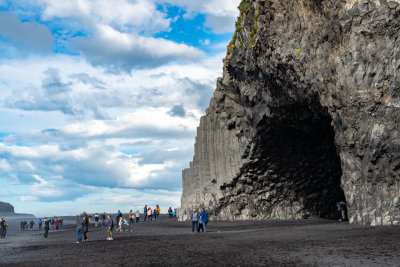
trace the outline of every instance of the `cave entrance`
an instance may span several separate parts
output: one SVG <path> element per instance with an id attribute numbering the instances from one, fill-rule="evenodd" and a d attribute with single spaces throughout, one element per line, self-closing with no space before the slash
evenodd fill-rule
<path id="1" fill-rule="evenodd" d="M 345 198 L 340 182 L 342 173 L 340 159 L 334 141 L 335 134 L 331 124 L 331 118 L 327 111 L 317 101 L 303 105 L 295 103 L 280 110 L 279 116 L 265 118 L 259 125 L 257 151 L 259 158 L 265 164 L 261 164 L 262 172 L 269 173 L 267 186 L 277 192 L 276 199 L 269 200 L 277 205 L 283 202 L 300 203 L 303 218 L 314 216 L 325 218 L 337 218 L 336 203 Z"/>

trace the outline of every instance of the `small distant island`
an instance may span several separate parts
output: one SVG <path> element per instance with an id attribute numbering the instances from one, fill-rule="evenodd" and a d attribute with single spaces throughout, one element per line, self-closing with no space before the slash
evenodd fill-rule
<path id="1" fill-rule="evenodd" d="M 14 208 L 14 206 L 9 203 L 3 202 L 0 201 L 0 216 L 6 216 L 19 217 L 23 216 L 24 217 L 35 217 L 35 216 L 31 214 L 19 213 L 15 213 Z"/>

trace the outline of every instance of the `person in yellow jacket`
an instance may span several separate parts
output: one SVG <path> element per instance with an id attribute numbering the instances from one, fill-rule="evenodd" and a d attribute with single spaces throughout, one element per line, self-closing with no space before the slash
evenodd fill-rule
<path id="1" fill-rule="evenodd" d="M 157 220 L 159 220 L 160 211 L 160 207 L 157 203 L 156 208 L 157 213 L 156 216 Z"/>

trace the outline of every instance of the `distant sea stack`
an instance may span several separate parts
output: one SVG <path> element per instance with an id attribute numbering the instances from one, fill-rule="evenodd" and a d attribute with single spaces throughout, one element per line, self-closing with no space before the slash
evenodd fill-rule
<path id="1" fill-rule="evenodd" d="M 0 202 L 0 214 L 5 213 L 14 213 L 14 208 L 11 204 L 3 202 Z"/>
<path id="2" fill-rule="evenodd" d="M 201 118 L 196 140 L 194 157 L 189 168 L 183 171 L 183 190 L 179 220 L 187 220 L 192 207 L 204 207 L 209 211 L 211 219 L 228 220 L 257 219 L 300 219 L 314 216 L 331 218 L 335 216 L 337 201 L 344 200 L 348 203 L 349 222 L 370 225 L 400 224 L 400 0 L 243 0 L 239 6 L 240 15 L 236 24 L 236 30 L 224 60 L 223 77 L 218 79 L 217 87 L 205 116 Z"/>

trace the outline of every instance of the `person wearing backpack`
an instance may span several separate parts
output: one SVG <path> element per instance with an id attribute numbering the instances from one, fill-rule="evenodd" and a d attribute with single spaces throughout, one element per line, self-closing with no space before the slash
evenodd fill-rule
<path id="1" fill-rule="evenodd" d="M 118 208 L 118 211 L 116 217 L 116 224 L 118 227 L 119 223 L 119 222 L 123 215 L 122 214 Z"/>
<path id="2" fill-rule="evenodd" d="M 5 219 L 4 217 L 3 217 L 0 222 L 0 237 L 1 239 L 5 238 L 7 231 L 8 224 Z"/>
<path id="3" fill-rule="evenodd" d="M 114 223 L 111 217 L 111 215 L 108 215 L 108 228 L 107 232 L 108 236 L 107 240 L 113 240 L 113 236 L 112 232 L 114 228 Z"/>

